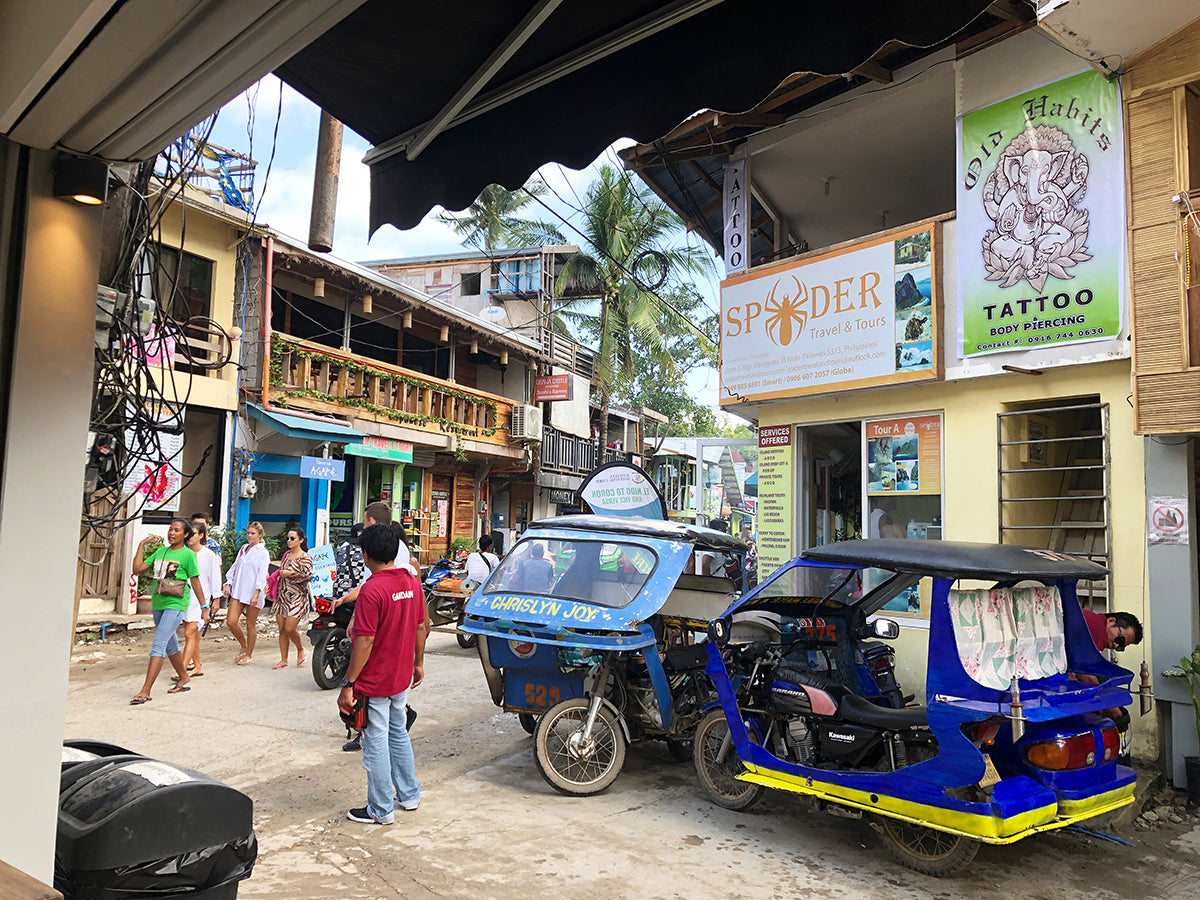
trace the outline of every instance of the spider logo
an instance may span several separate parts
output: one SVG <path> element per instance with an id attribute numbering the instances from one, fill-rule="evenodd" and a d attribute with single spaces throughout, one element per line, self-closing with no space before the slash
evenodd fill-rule
<path id="1" fill-rule="evenodd" d="M 807 314 L 804 309 L 804 305 L 807 300 L 807 291 L 795 276 L 791 276 L 797 290 L 793 295 L 784 294 L 781 300 L 776 300 L 776 292 L 779 286 L 779 281 L 773 286 L 764 304 L 764 310 L 770 314 L 766 324 L 768 336 L 777 346 L 786 347 L 804 330 L 807 320 Z"/>

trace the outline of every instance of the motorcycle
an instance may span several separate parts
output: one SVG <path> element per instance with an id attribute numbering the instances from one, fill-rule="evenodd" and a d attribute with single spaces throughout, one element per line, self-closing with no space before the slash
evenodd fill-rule
<path id="1" fill-rule="evenodd" d="M 466 555 L 460 553 L 454 560 L 443 559 L 433 565 L 425 576 L 424 583 L 427 615 L 432 627 L 453 623 L 461 626 L 467 600 L 478 586 L 478 582 L 465 579 L 466 567 Z M 457 644 L 464 649 L 473 648 L 477 642 L 477 636 L 463 632 L 460 628 L 456 635 Z"/>
<path id="2" fill-rule="evenodd" d="M 316 598 L 315 604 L 318 615 L 310 624 L 307 636 L 313 646 L 311 657 L 312 674 L 315 682 L 323 691 L 339 687 L 349 665 L 351 642 L 347 632 L 355 605 L 353 601 L 341 604 L 334 608 L 330 598 Z"/>
<path id="3" fill-rule="evenodd" d="M 482 637 L 477 646 L 493 701 L 506 711 L 519 713 L 522 726 L 534 736 L 534 760 L 541 775 L 555 789 L 568 795 L 590 795 L 607 789 L 619 776 L 629 742 L 657 739 L 680 763 L 690 758 L 695 724 L 714 701 L 712 685 L 704 670 L 708 656 L 702 642 L 708 620 L 734 600 L 735 586 L 728 578 L 683 573 L 695 551 L 742 553 L 746 545 L 727 533 L 683 523 L 575 514 L 533 522 L 488 579 L 469 599 L 461 631 Z"/>
<path id="4" fill-rule="evenodd" d="M 1005 844 L 1111 812 L 1132 802 L 1136 774 L 1118 763 L 1119 735 L 1106 711 L 1129 704 L 1131 673 L 1104 659 L 1091 639 L 1075 592 L 1076 580 L 1105 577 L 1107 570 L 1086 560 L 1039 548 L 909 540 L 854 540 L 815 548 L 786 564 L 709 624 L 708 670 L 719 699 L 696 728 L 694 761 L 703 791 L 713 802 L 731 809 L 747 809 L 769 786 L 808 796 L 834 815 L 868 818 L 898 862 L 929 875 L 948 875 L 971 863 L 981 842 Z M 896 622 L 871 617 L 897 598 L 905 609 L 923 577 L 932 579 L 926 705 L 911 708 L 895 680 L 892 648 L 863 642 L 868 638 L 893 639 L 900 633 Z M 962 578 L 993 582 L 992 588 L 954 588 Z M 1152 694 L 1143 671 L 1142 711 L 1147 712 Z M 762 622 L 778 619 L 778 636 L 764 633 Z M 1090 675 L 1097 683 L 1071 679 L 1072 674 Z"/>

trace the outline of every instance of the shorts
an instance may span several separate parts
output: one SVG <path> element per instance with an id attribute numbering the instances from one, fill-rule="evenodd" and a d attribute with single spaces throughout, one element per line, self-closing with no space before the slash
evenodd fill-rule
<path id="1" fill-rule="evenodd" d="M 185 623 L 200 623 L 202 620 L 202 609 L 193 592 L 191 594 L 188 608 L 185 613 L 184 620 Z"/>
<path id="2" fill-rule="evenodd" d="M 231 601 L 235 600 L 244 606 L 249 607 L 254 607 L 262 611 L 266 604 L 265 590 L 258 592 L 259 600 L 256 602 L 249 600 L 244 600 L 234 597 L 229 598 Z"/>
<path id="3" fill-rule="evenodd" d="M 172 656 L 180 650 L 176 634 L 177 629 L 183 621 L 186 611 L 178 609 L 153 610 L 152 616 L 156 626 L 155 636 L 150 653 L 150 657 L 157 657 Z"/>

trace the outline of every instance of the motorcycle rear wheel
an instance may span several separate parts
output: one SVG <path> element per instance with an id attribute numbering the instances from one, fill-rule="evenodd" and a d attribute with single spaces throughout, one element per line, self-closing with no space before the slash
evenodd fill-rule
<path id="1" fill-rule="evenodd" d="M 572 752 L 571 738 L 580 733 L 587 718 L 588 698 L 571 698 L 554 706 L 542 716 L 534 733 L 534 754 L 537 768 L 547 782 L 559 792 L 570 795 L 591 795 L 605 790 L 616 780 L 623 766 L 626 750 L 626 742 L 621 726 L 609 708 L 600 706 L 585 753 Z"/>
<path id="2" fill-rule="evenodd" d="M 311 656 L 312 673 L 315 683 L 323 690 L 329 690 L 339 686 L 348 669 L 349 653 L 341 649 L 341 644 L 346 635 L 346 629 L 335 627 L 321 635 L 313 649 Z"/>
<path id="3" fill-rule="evenodd" d="M 426 601 L 426 609 L 428 617 L 432 626 L 441 626 L 455 621 L 455 615 L 445 615 L 443 611 L 439 611 L 439 607 L 444 605 L 442 599 L 434 595 L 430 595 Z"/>
<path id="4" fill-rule="evenodd" d="M 729 728 L 723 709 L 717 708 L 706 714 L 696 729 L 693 744 L 693 759 L 702 789 L 707 797 L 718 805 L 731 810 L 746 810 L 759 801 L 765 792 L 765 786 L 737 780 L 736 776 L 744 770 L 735 748 L 727 746 L 725 757 L 718 762 L 721 749 L 729 735 Z"/>
<path id="5" fill-rule="evenodd" d="M 953 874 L 971 863 L 979 850 L 980 842 L 971 838 L 917 825 L 886 817 L 878 817 L 875 826 L 888 850 L 894 858 L 904 866 L 934 877 L 941 877 Z"/>

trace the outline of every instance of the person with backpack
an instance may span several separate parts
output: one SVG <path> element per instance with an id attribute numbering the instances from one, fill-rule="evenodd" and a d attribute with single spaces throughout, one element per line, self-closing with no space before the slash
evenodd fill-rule
<path id="1" fill-rule="evenodd" d="M 499 559 L 494 552 L 490 552 L 493 545 L 493 540 L 490 536 L 485 534 L 478 539 L 478 550 L 469 554 L 466 560 L 466 573 L 467 579 L 483 583 L 499 563 Z"/>

